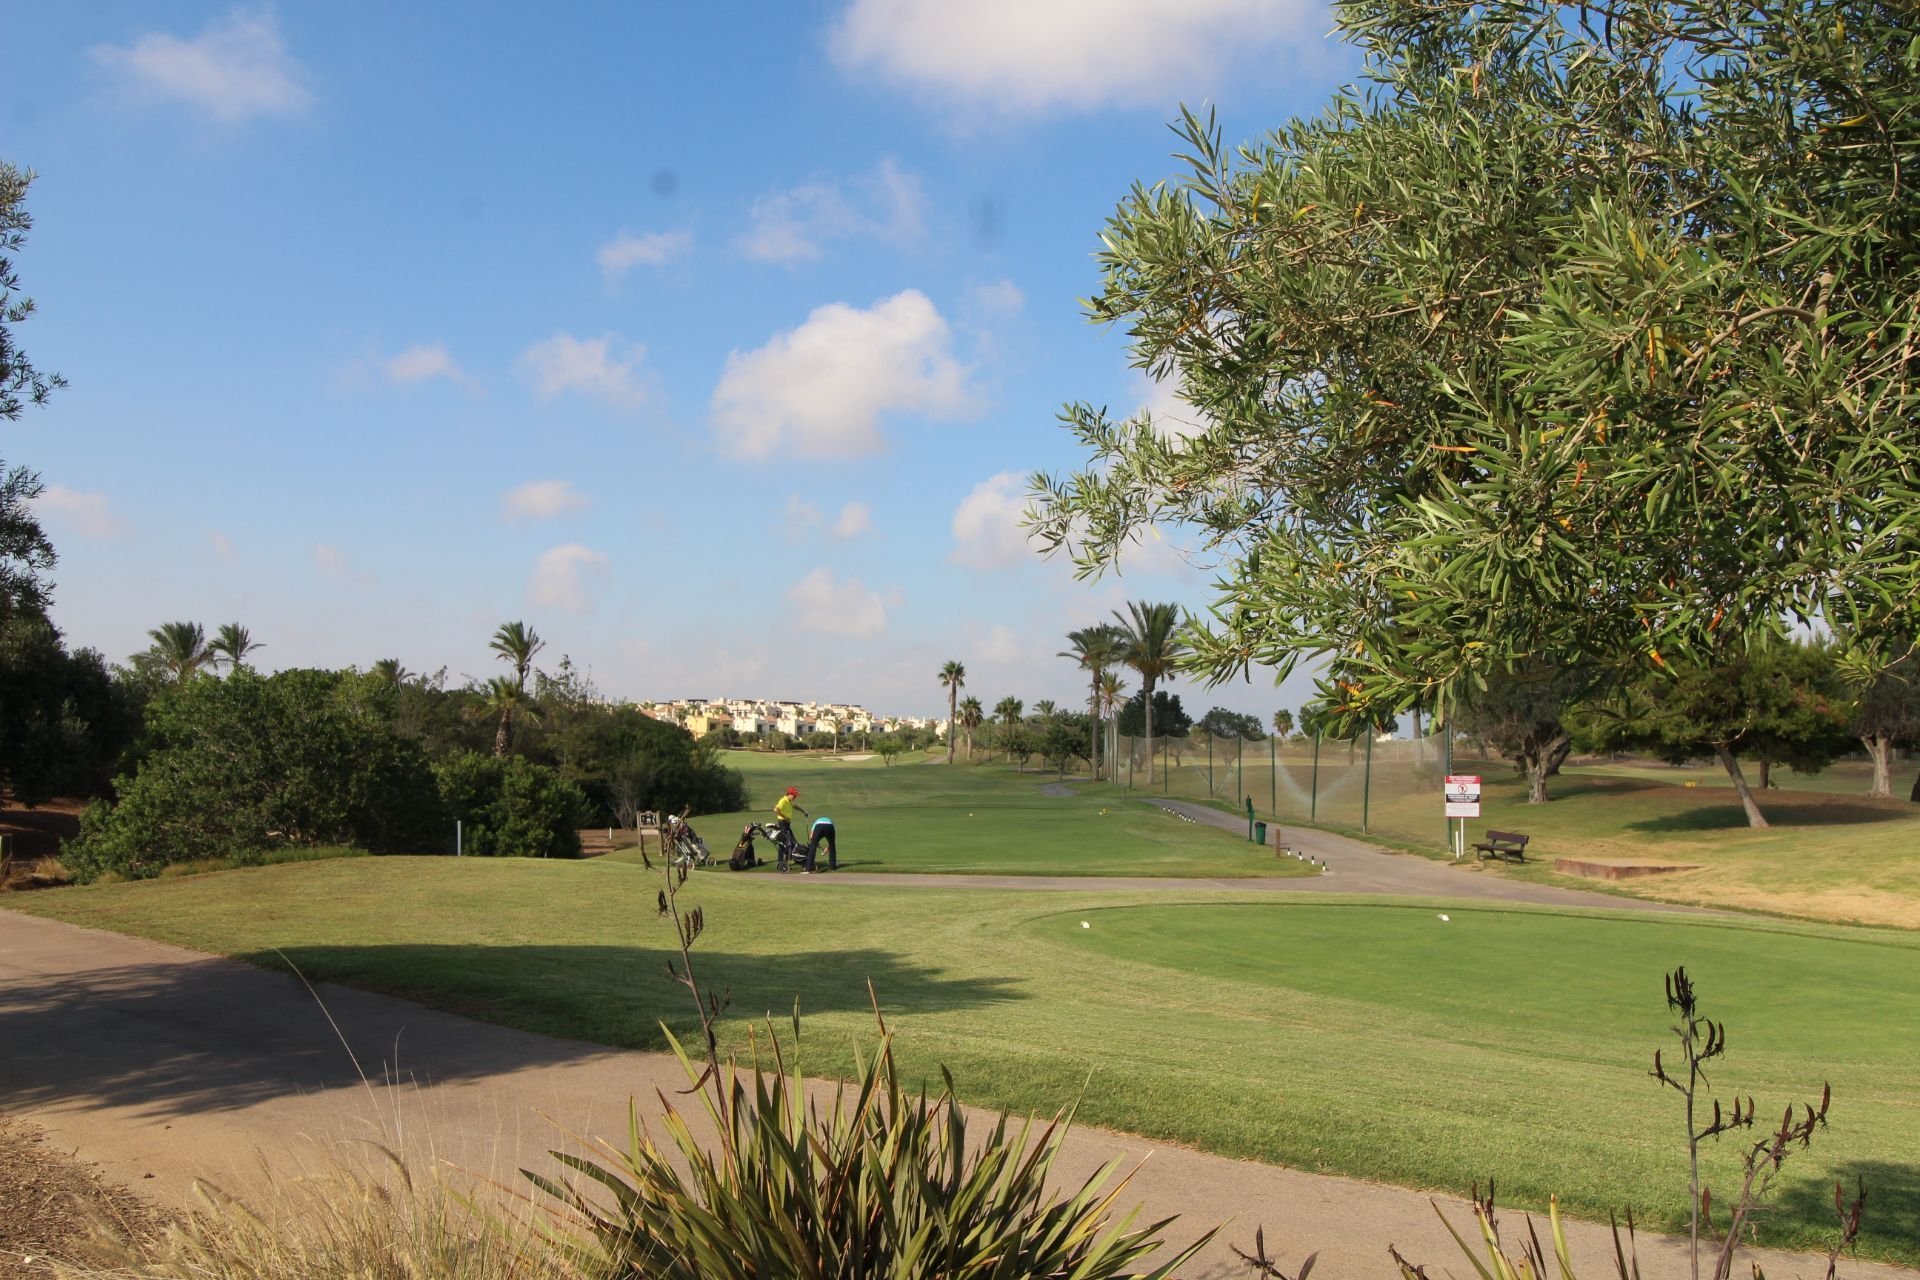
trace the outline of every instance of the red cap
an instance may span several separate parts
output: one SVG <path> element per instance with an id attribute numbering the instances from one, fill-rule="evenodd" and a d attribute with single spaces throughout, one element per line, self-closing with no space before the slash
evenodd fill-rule
<path id="1" fill-rule="evenodd" d="M 788 787 L 786 794 L 790 797 L 796 797 L 800 794 L 797 787 Z"/>

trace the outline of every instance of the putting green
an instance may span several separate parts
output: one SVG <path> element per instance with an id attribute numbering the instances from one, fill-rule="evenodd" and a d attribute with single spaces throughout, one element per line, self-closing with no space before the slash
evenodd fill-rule
<path id="1" fill-rule="evenodd" d="M 1564 915 L 1539 910 L 1276 902 L 1109 908 L 1048 918 L 1045 932 L 1106 956 L 1187 974 L 1361 1002 L 1454 1025 L 1477 1040 L 1519 1032 L 1532 1042 L 1544 1034 L 1606 1046 L 1611 1059 L 1621 1041 L 1646 1036 L 1649 1008 L 1663 1000 L 1663 974 L 1685 964 L 1710 1015 L 1727 1023 L 1735 1039 L 1779 1066 L 1800 1058 L 1826 1072 L 1848 1063 L 1912 1063 L 1920 1034 L 1920 954 L 1898 939 L 1808 935 L 1686 917 L 1642 914 Z"/>

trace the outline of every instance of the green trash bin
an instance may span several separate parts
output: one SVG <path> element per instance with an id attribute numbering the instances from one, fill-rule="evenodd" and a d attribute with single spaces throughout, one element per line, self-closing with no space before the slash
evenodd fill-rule
<path id="1" fill-rule="evenodd" d="M 1261 820 L 1254 823 L 1254 842 L 1264 846 L 1267 841 L 1267 824 Z"/>

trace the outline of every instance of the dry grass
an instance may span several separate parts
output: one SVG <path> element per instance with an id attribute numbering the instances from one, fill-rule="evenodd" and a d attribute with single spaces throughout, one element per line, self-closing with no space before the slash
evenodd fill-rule
<path id="1" fill-rule="evenodd" d="M 591 1280 L 575 1249 L 546 1230 L 544 1221 L 523 1207 L 519 1212 L 497 1209 L 461 1191 L 443 1171 L 418 1172 L 390 1148 L 376 1147 L 364 1167 L 338 1166 L 315 1177 L 290 1176 L 263 1166 L 260 1184 L 243 1201 L 205 1184 L 198 1186 L 201 1206 L 148 1240 L 132 1240 L 103 1231 L 55 1270 L 62 1280 Z"/>

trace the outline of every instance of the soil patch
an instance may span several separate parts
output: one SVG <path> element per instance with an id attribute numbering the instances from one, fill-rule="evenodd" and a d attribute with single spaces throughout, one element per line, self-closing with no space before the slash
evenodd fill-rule
<path id="1" fill-rule="evenodd" d="M 86 802 L 76 798 L 55 799 L 31 808 L 19 807 L 10 798 L 0 799 L 0 836 L 7 837 L 9 852 L 21 860 L 57 857 L 61 841 L 76 837 L 79 832 L 79 816 Z"/>
<path id="2" fill-rule="evenodd" d="M 127 1191 L 104 1183 L 93 1169 L 49 1145 L 39 1130 L 21 1119 L 0 1115 L 0 1277 L 54 1277 L 51 1256 L 73 1261 L 101 1227 L 124 1238 L 146 1239 L 158 1232 L 162 1220 L 153 1208 Z"/>

